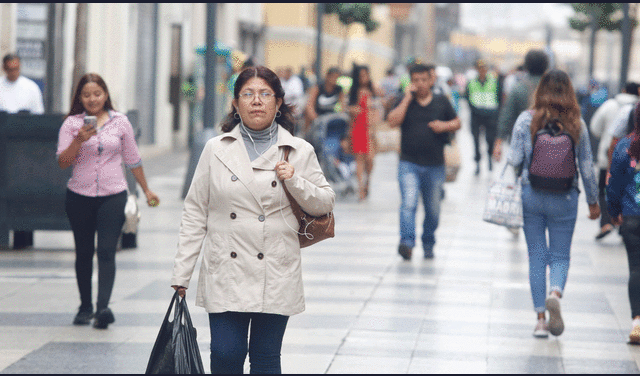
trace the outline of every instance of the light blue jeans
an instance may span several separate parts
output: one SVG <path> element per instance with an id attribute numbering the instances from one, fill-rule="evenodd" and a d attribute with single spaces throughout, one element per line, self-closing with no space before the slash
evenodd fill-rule
<path id="1" fill-rule="evenodd" d="M 413 248 L 415 244 L 415 218 L 418 205 L 418 196 L 422 196 L 425 215 L 423 225 L 422 244 L 425 252 L 430 254 L 435 244 L 435 230 L 438 228 L 442 187 L 445 181 L 445 166 L 423 166 L 400 160 L 398 167 L 398 177 L 401 194 L 400 223 L 400 244 Z"/>
<path id="2" fill-rule="evenodd" d="M 562 293 L 566 283 L 569 268 L 571 243 L 577 216 L 579 192 L 574 187 L 567 193 L 561 194 L 532 189 L 529 184 L 524 184 L 522 188 L 524 230 L 529 256 L 529 275 L 531 291 L 535 311 L 539 313 L 545 312 L 546 285 L 546 272 L 547 264 L 550 268 L 550 290 Z M 546 233 L 547 229 L 549 234 L 548 243 Z"/>

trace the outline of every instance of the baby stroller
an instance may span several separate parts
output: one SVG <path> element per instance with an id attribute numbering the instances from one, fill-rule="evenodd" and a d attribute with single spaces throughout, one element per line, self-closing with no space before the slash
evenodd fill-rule
<path id="1" fill-rule="evenodd" d="M 355 188 L 357 184 L 354 174 L 355 168 L 355 163 L 352 157 L 342 150 L 341 142 L 347 135 L 348 126 L 350 119 L 348 114 L 344 113 L 329 113 L 317 117 L 311 124 L 309 132 L 306 139 L 313 145 L 321 167 L 327 179 L 336 193 L 343 197 L 356 192 Z"/>

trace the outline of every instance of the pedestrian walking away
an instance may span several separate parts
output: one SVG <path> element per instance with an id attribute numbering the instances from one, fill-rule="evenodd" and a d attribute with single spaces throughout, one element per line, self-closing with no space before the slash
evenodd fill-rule
<path id="1" fill-rule="evenodd" d="M 108 306 L 115 278 L 115 253 L 125 219 L 124 209 L 127 198 L 127 184 L 121 164 L 122 160 L 132 172 L 146 196 L 148 206 L 158 206 L 159 197 L 148 188 L 143 168 L 141 157 L 135 140 L 132 126 L 125 115 L 114 110 L 106 84 L 98 74 L 88 73 L 80 79 L 73 98 L 70 112 L 60 128 L 57 151 L 58 164 L 63 169 L 73 166 L 72 175 L 67 185 L 66 211 L 74 236 L 76 256 L 75 268 L 81 303 L 78 313 L 73 321 L 74 325 L 88 325 L 94 316 L 92 297 L 93 256 L 96 250 L 94 238 L 97 231 L 98 283 L 98 293 L 94 323 L 94 328 L 105 329 L 116 319 Z"/>
<path id="2" fill-rule="evenodd" d="M 607 156 L 609 165 L 610 165 L 614 149 L 620 139 L 633 132 L 635 128 L 635 123 L 634 112 L 636 107 L 640 105 L 640 102 L 627 104 L 621 107 L 619 112 L 613 121 L 613 123 L 608 126 L 602 139 L 600 145 Z"/>
<path id="3" fill-rule="evenodd" d="M 312 216 L 321 216 L 334 210 L 335 194 L 323 174 L 312 146 L 302 139 L 293 136 L 294 124 L 292 108 L 284 102 L 285 93 L 276 74 L 267 68 L 259 66 L 243 70 L 236 80 L 231 111 L 222 124 L 222 134 L 208 141 L 202 153 L 184 204 L 177 252 L 175 257 L 171 286 L 184 296 L 200 253 L 203 253 L 195 303 L 208 311 L 211 334 L 211 373 L 243 373 L 243 365 L 248 352 L 251 373 L 281 373 L 280 350 L 289 316 L 304 312 L 305 305 L 302 281 L 300 244 L 297 231 L 299 223 L 284 192 L 283 184 L 304 211 Z M 284 159 L 286 148 L 291 148 L 287 163 Z"/>
<path id="4" fill-rule="evenodd" d="M 560 309 L 560 300 L 563 296 L 569 268 L 571 243 L 577 217 L 578 205 L 578 168 L 582 178 L 589 210 L 589 218 L 593 220 L 599 218 L 600 210 L 597 201 L 597 188 L 587 126 L 581 118 L 576 97 L 569 76 L 561 70 L 551 70 L 542 76 L 534 95 L 534 103 L 531 110 L 522 112 L 516 121 L 511 138 L 511 145 L 507 162 L 521 171 L 524 230 L 529 257 L 529 279 L 534 308 L 537 315 L 537 323 L 534 330 L 534 337 L 548 337 L 549 332 L 556 336 L 563 334 L 564 324 Z M 547 265 L 550 270 L 550 295 L 546 294 Z M 545 147 L 554 147 L 555 152 L 549 153 Z M 562 149 L 562 145 L 568 142 L 568 148 Z M 549 310 L 549 322 L 544 313 Z M 565 171 L 571 171 L 571 175 L 565 176 Z M 550 238 L 547 243 L 547 230 Z"/>
<path id="5" fill-rule="evenodd" d="M 632 328 L 629 338 L 632 343 L 640 344 L 640 200 L 638 194 L 638 181 L 640 181 L 640 130 L 637 119 L 640 115 L 640 108 L 636 107 L 633 115 L 635 119 L 634 132 L 624 138 L 616 145 L 613 155 L 608 183 L 606 191 L 607 195 L 608 210 L 614 224 L 621 226 L 621 232 L 627 253 L 629 269 L 628 295 L 631 308 Z"/>
<path id="6" fill-rule="evenodd" d="M 30 79 L 21 75 L 20 70 L 20 65 L 21 61 L 18 55 L 14 54 L 6 54 L 3 59 L 3 69 L 6 74 L 0 81 L 0 111 L 4 111 L 10 113 L 27 112 L 33 114 L 43 114 L 44 110 L 42 94 L 40 89 L 36 83 Z M 15 230 L 14 235 L 13 249 L 18 249 L 25 248 L 33 245 L 33 231 L 27 231 Z"/>
<path id="7" fill-rule="evenodd" d="M 487 64 L 481 59 L 476 62 L 476 68 L 479 75 L 468 83 L 466 91 L 466 95 L 471 111 L 471 130 L 474 142 L 476 169 L 475 173 L 477 176 L 480 172 L 481 153 L 480 148 L 480 138 L 481 130 L 484 130 L 485 137 L 488 147 L 488 166 L 490 171 L 492 168 L 492 158 L 494 143 L 496 138 L 498 110 L 500 102 L 498 78 L 493 73 L 489 73 Z"/>
<path id="8" fill-rule="evenodd" d="M 606 177 L 609 169 L 609 159 L 608 150 L 611 144 L 612 138 L 612 130 L 615 125 L 615 121 L 624 106 L 631 104 L 635 104 L 638 100 L 638 91 L 639 87 L 637 83 L 628 82 L 620 93 L 608 100 L 596 110 L 591 119 L 589 129 L 593 137 L 599 140 L 597 155 L 597 165 L 599 169 L 599 204 L 602 208 L 606 208 L 607 204 L 605 198 Z M 594 238 L 599 241 L 613 231 L 613 225 L 607 210 L 602 210 L 600 221 L 600 230 Z"/>
<path id="9" fill-rule="evenodd" d="M 423 225 L 422 244 L 425 258 L 434 258 L 435 232 L 438 226 L 443 185 L 445 181 L 444 147 L 449 141 L 450 133 L 460 129 L 461 123 L 448 98 L 443 95 L 433 94 L 431 90 L 435 81 L 435 65 L 415 64 L 409 68 L 411 81 L 401 102 L 388 114 L 388 122 L 391 127 L 401 127 L 401 149 L 398 173 L 401 197 L 400 218 L 400 243 L 397 252 L 406 260 L 410 260 L 415 242 L 415 217 L 418 205 L 418 196 L 421 195 L 425 214 Z"/>
<path id="10" fill-rule="evenodd" d="M 509 140 L 516 120 L 520 114 L 532 105 L 533 95 L 541 77 L 548 68 L 548 57 L 544 51 L 540 50 L 529 50 L 525 56 L 525 62 L 524 64 L 527 74 L 514 85 L 499 112 L 497 132 L 497 136 L 493 150 L 494 159 L 500 162 L 502 151 L 502 143 Z"/>

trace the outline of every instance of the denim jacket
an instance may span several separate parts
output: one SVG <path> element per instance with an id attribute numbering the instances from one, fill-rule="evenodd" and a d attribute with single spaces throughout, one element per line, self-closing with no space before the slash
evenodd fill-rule
<path id="1" fill-rule="evenodd" d="M 638 187 L 640 186 L 640 162 L 633 159 L 627 152 L 632 140 L 632 136 L 627 136 L 621 140 L 616 146 L 614 152 L 606 191 L 608 210 L 612 217 L 617 217 L 620 213 L 624 216 L 640 216 L 640 195 Z"/>
<path id="2" fill-rule="evenodd" d="M 506 162 L 517 168 L 522 167 L 522 184 L 530 184 L 528 178 L 528 172 L 531 161 L 533 150 L 530 127 L 533 116 L 532 111 L 524 111 L 519 115 L 514 126 L 511 138 L 511 148 Z M 581 129 L 579 141 L 575 148 L 580 174 L 576 170 L 576 177 L 573 182 L 573 186 L 579 191 L 578 182 L 578 176 L 581 174 L 586 195 L 587 203 L 591 205 L 597 203 L 598 187 L 594 171 L 593 160 L 589 138 L 588 130 L 584 121 L 581 118 Z"/>

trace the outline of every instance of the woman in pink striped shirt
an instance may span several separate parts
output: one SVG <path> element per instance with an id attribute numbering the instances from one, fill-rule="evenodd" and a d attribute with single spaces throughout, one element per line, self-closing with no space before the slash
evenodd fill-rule
<path id="1" fill-rule="evenodd" d="M 98 296 L 94 324 L 95 328 L 106 329 L 115 319 L 108 305 L 115 278 L 115 256 L 117 244 L 125 220 L 124 209 L 127 198 L 127 183 L 121 165 L 122 161 L 131 170 L 146 196 L 149 206 L 159 205 L 159 197 L 148 188 L 132 127 L 126 116 L 113 109 L 106 84 L 99 75 L 88 73 L 81 78 L 75 92 L 71 109 L 59 132 L 57 155 L 59 166 L 63 169 L 73 165 L 73 173 L 67 185 L 66 210 L 74 235 L 76 250 L 75 268 L 80 295 L 81 305 L 73 323 L 77 325 L 88 325 L 94 316 L 91 283 L 95 246 L 94 241 L 96 230 L 98 234 L 97 250 L 98 260 Z M 84 118 L 88 115 L 97 117 L 97 126 L 85 125 Z"/>

